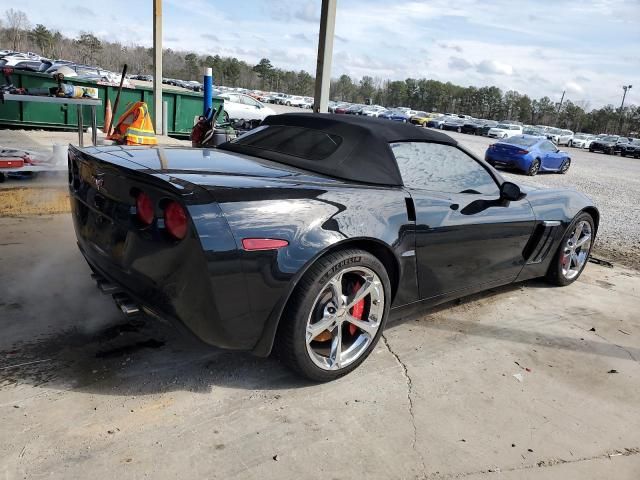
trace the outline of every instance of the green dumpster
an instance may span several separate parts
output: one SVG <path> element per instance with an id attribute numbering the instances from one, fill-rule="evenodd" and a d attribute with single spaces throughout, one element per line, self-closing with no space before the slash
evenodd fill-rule
<path id="1" fill-rule="evenodd" d="M 77 119 L 76 108 L 62 105 L 22 102 L 6 102 L 0 105 L 0 128 L 9 126 L 13 127 L 74 130 L 77 128 Z M 168 135 L 178 137 L 188 137 L 197 117 L 202 114 L 203 102 L 202 94 L 169 90 L 163 90 L 163 101 L 167 102 Z M 153 93 L 151 88 L 137 86 L 133 88 L 123 88 L 117 113 L 114 111 L 114 123 L 126 109 L 128 105 L 140 101 L 146 102 L 154 119 Z M 64 83 L 97 88 L 102 105 L 97 108 L 97 123 L 99 128 L 104 128 L 104 113 L 106 106 L 106 98 L 110 99 L 113 107 L 117 93 L 117 86 L 99 84 L 78 79 L 70 78 L 64 80 Z M 50 75 L 32 72 L 15 70 L 11 77 L 15 87 L 30 88 L 55 87 L 56 83 Z M 214 96 L 213 105 L 215 109 L 224 101 Z M 90 113 L 88 107 L 85 107 L 84 118 L 89 118 Z"/>

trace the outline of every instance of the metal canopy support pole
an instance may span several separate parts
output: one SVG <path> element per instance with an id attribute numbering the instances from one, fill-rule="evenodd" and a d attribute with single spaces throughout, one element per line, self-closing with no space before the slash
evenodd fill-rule
<path id="1" fill-rule="evenodd" d="M 84 145 L 83 144 L 83 106 L 79 104 L 77 106 L 77 114 L 78 136 L 79 146 L 81 149 Z"/>
<path id="2" fill-rule="evenodd" d="M 313 111 L 320 113 L 326 113 L 330 90 L 331 70 L 336 13 L 337 0 L 322 0 L 320 28 L 319 36 L 315 87 L 314 104 Z"/>
<path id="3" fill-rule="evenodd" d="M 163 106 L 162 97 L 162 61 L 163 57 L 162 52 L 162 0 L 154 0 L 153 15 L 154 22 L 153 25 L 153 67 L 154 71 L 153 78 L 154 120 L 154 125 L 156 134 L 167 134 L 163 131 L 162 116 L 162 110 Z"/>
<path id="4" fill-rule="evenodd" d="M 97 121 L 96 110 L 96 106 L 93 105 L 90 107 L 91 111 L 91 118 L 92 138 L 92 142 L 93 146 L 97 146 Z"/>

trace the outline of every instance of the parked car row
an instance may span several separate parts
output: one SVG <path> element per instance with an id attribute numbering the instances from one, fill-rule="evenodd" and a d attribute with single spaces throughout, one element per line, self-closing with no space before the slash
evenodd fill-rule
<path id="1" fill-rule="evenodd" d="M 53 60 L 46 58 L 31 52 L 24 53 L 7 50 L 0 50 L 0 68 L 9 67 L 15 70 L 20 70 L 37 72 L 52 75 L 60 73 L 66 78 L 74 78 L 96 82 L 104 82 L 112 84 L 118 84 L 122 75 L 96 66 L 80 64 L 61 59 Z"/>
<path id="2" fill-rule="evenodd" d="M 590 152 L 600 152 L 611 155 L 619 154 L 622 156 L 627 156 L 636 158 L 640 158 L 640 139 L 635 138 L 631 138 L 615 135 L 602 135 L 592 141 L 588 147 Z"/>
<path id="3" fill-rule="evenodd" d="M 460 115 L 445 114 L 437 116 L 421 116 L 412 118 L 410 122 L 420 126 L 476 135 L 480 135 L 503 140 L 508 138 L 523 136 L 534 137 L 547 140 L 557 146 L 565 145 L 574 148 L 587 149 L 592 152 L 601 152 L 612 155 L 619 154 L 623 156 L 640 158 L 640 139 L 604 134 L 595 135 L 584 133 L 575 133 L 570 130 L 551 127 L 543 125 L 523 125 L 517 122 L 509 121 L 497 122 L 490 120 L 477 119 Z M 543 164 L 541 170 L 545 169 Z"/>

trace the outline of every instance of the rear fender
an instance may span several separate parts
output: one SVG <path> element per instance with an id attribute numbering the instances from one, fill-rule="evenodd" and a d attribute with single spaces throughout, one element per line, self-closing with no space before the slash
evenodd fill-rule
<path id="1" fill-rule="evenodd" d="M 255 323 L 262 326 L 262 334 L 257 338 L 253 352 L 264 356 L 269 354 L 281 315 L 298 282 L 313 263 L 324 254 L 347 246 L 374 245 L 389 252 L 397 267 L 398 282 L 401 286 L 395 300 L 396 305 L 417 299 L 417 286 L 414 255 L 403 257 L 402 253 L 414 251 L 413 222 L 408 219 L 405 199 L 408 195 L 400 188 L 373 188 L 343 185 L 339 188 L 299 188 L 283 189 L 281 183 L 279 188 L 263 189 L 260 195 L 248 192 L 252 200 L 221 201 L 220 206 L 235 238 L 237 247 L 241 252 L 242 269 L 247 283 L 247 294 Z M 269 251 L 242 251 L 241 243 L 243 238 L 272 238 L 286 240 L 288 247 Z"/>

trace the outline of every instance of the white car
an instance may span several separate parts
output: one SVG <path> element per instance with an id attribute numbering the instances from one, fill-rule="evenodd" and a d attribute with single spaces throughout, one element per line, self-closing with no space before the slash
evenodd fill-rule
<path id="1" fill-rule="evenodd" d="M 499 124 L 495 127 L 491 128 L 488 132 L 488 136 L 494 138 L 508 138 L 514 136 L 523 134 L 523 130 L 521 125 L 509 124 Z"/>
<path id="2" fill-rule="evenodd" d="M 573 135 L 573 139 L 569 141 L 568 147 L 574 147 L 579 148 L 588 149 L 591 144 L 595 139 L 596 137 L 593 135 L 582 133 L 578 133 Z"/>
<path id="3" fill-rule="evenodd" d="M 559 145 L 569 145 L 569 144 L 573 138 L 574 133 L 569 130 L 564 130 L 556 128 L 552 128 L 547 131 L 547 139 L 551 140 L 554 144 Z"/>
<path id="4" fill-rule="evenodd" d="M 244 94 L 227 92 L 219 95 L 224 101 L 224 111 L 225 121 L 232 120 L 264 120 L 267 116 L 277 114 L 274 110 L 266 106 L 260 102 L 249 96 Z"/>
<path id="5" fill-rule="evenodd" d="M 282 100 L 282 104 L 288 106 L 292 106 L 296 107 L 305 108 L 306 102 L 303 96 L 290 96 L 287 98 Z"/>
<path id="6" fill-rule="evenodd" d="M 387 110 L 386 108 L 378 105 L 371 105 L 364 107 L 361 111 L 361 115 L 372 117 L 377 117 L 383 112 Z"/>

